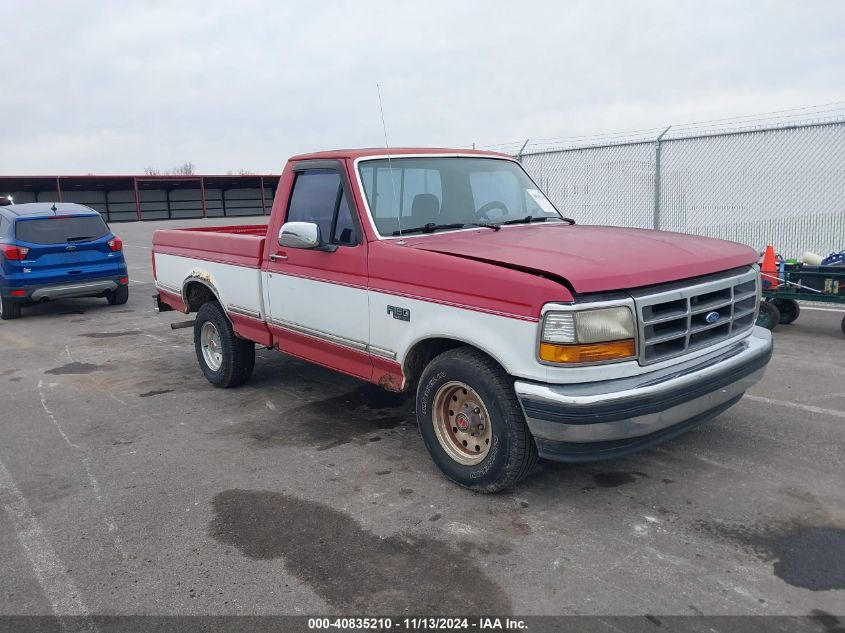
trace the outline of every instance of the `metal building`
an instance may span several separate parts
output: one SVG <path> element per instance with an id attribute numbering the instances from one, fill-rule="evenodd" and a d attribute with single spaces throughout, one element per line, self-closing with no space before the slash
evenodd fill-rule
<path id="1" fill-rule="evenodd" d="M 280 175 L 260 175 L 200 175 L 48 176 L 0 176 L 0 195 L 11 195 L 16 203 L 48 201 L 76 202 L 100 211 L 108 222 L 123 221 L 177 219 L 211 217 L 269 215 Z"/>

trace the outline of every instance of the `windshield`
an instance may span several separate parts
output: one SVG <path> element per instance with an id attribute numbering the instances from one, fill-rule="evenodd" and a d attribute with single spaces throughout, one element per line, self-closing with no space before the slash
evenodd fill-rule
<path id="1" fill-rule="evenodd" d="M 77 241 L 88 241 L 101 238 L 109 234 L 109 229 L 100 216 L 66 216 L 64 217 L 52 217 L 40 219 L 19 219 L 15 224 L 15 237 L 22 241 L 35 244 L 53 244 Z"/>
<path id="2" fill-rule="evenodd" d="M 360 163 L 359 170 L 370 211 L 379 234 L 383 236 L 400 235 L 409 232 L 428 232 L 436 230 L 453 230 L 474 225 L 496 225 L 508 222 L 547 220 L 560 222 L 563 218 L 517 163 L 503 159 L 456 157 L 424 157 L 368 160 Z"/>

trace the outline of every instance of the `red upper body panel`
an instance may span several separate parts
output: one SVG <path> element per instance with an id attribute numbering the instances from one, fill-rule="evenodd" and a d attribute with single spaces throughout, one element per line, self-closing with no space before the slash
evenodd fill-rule
<path id="1" fill-rule="evenodd" d="M 236 226 L 208 227 L 178 229 L 160 229 L 155 231 L 153 239 L 155 253 L 170 254 L 257 268 L 261 266 L 264 253 L 264 247 L 267 225 L 240 225 Z"/>
<path id="2" fill-rule="evenodd" d="M 499 231 L 484 229 L 437 234 L 404 239 L 409 247 L 545 273 L 566 279 L 578 294 L 627 289 L 685 279 L 727 270 L 757 262 L 758 255 L 752 248 L 737 243 L 677 233 L 615 227 L 570 225 L 561 223 L 505 227 Z M 454 270 L 460 270 L 460 264 L 456 262 Z"/>
<path id="3" fill-rule="evenodd" d="M 378 240 L 366 215 L 362 192 L 353 185 L 352 192 L 366 241 L 371 243 L 368 256 L 369 277 L 358 283 L 386 292 L 403 293 L 457 304 L 472 305 L 480 309 L 536 318 L 544 302 L 572 300 L 566 284 L 578 294 L 623 290 L 711 274 L 757 262 L 757 252 L 737 243 L 676 233 L 598 226 L 586 226 L 557 223 L 509 226 L 497 231 L 486 229 L 446 232 L 421 236 L 409 236 L 401 240 Z M 266 244 L 268 251 L 278 250 L 275 239 L 265 239 L 265 232 L 275 236 L 281 226 L 293 180 L 293 166 L 297 161 L 330 158 L 344 161 L 350 182 L 355 183 L 354 159 L 387 154 L 473 154 L 497 157 L 507 156 L 491 152 L 457 149 L 406 148 L 331 150 L 291 157 L 281 177 L 268 226 L 239 226 L 155 231 L 154 251 L 260 268 L 267 261 Z"/>

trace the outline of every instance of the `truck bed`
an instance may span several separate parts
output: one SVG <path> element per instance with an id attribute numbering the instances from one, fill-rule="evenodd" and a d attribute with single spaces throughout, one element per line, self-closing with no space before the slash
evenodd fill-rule
<path id="1" fill-rule="evenodd" d="M 261 266 L 266 235 L 267 225 L 234 225 L 230 226 L 171 229 L 162 229 L 155 231 L 153 238 L 153 252 L 257 268 Z"/>

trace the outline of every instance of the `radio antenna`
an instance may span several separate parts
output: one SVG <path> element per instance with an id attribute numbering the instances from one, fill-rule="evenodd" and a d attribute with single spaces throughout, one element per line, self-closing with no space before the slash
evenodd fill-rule
<path id="1" fill-rule="evenodd" d="M 395 180 L 393 175 L 390 148 L 384 115 L 382 100 L 379 83 L 376 83 L 382 124 L 385 143 L 387 151 L 388 167 L 391 181 L 393 196 L 393 202 L 397 209 L 397 218 L 399 235 L 402 236 L 401 217 L 401 203 L 397 205 L 397 193 Z"/>

